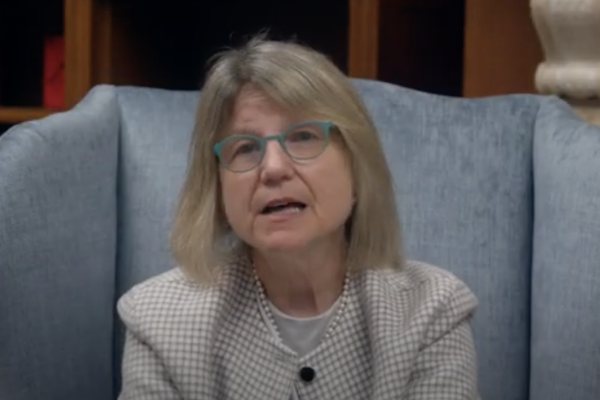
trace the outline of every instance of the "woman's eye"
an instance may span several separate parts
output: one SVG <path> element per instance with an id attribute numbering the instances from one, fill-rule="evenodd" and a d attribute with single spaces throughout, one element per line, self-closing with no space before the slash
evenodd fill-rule
<path id="1" fill-rule="evenodd" d="M 244 143 L 237 146 L 235 152 L 236 155 L 241 155 L 250 153 L 258 150 L 258 143 L 254 142 L 246 142 L 248 143 Z"/>
<path id="2" fill-rule="evenodd" d="M 292 141 L 307 141 L 311 140 L 318 139 L 318 136 L 313 132 L 306 130 L 302 131 L 297 131 L 293 132 L 290 136 Z"/>

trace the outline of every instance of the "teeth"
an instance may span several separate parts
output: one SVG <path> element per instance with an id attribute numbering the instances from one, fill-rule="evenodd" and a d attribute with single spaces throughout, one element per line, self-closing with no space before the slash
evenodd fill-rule
<path id="1" fill-rule="evenodd" d="M 276 210 L 271 213 L 297 213 L 301 211 L 301 208 L 299 207 L 293 206 L 291 207 L 287 207 L 277 210 Z"/>
<path id="2" fill-rule="evenodd" d="M 303 204 L 294 202 L 276 202 L 278 203 L 273 203 L 263 209 L 262 213 L 266 214 L 279 213 L 297 213 L 304 209 L 305 207 Z"/>

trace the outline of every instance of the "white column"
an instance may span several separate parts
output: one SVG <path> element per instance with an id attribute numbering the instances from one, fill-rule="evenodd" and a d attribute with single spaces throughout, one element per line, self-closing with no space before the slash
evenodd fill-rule
<path id="1" fill-rule="evenodd" d="M 545 56 L 545 61 L 538 66 L 535 78 L 537 90 L 541 93 L 558 95 L 569 101 L 582 117 L 595 124 L 600 125 L 600 0 L 530 0 L 533 21 L 541 41 Z"/>

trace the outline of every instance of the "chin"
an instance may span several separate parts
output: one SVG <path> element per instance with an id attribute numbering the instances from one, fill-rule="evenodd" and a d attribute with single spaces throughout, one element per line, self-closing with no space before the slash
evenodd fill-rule
<path id="1" fill-rule="evenodd" d="M 304 238 L 285 235 L 277 235 L 277 237 L 269 237 L 258 240 L 255 247 L 260 250 L 272 252 L 286 252 L 284 251 L 294 252 L 306 248 L 309 242 Z"/>

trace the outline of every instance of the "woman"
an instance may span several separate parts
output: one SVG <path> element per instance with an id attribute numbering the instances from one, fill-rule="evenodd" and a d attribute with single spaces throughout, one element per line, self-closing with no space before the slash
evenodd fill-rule
<path id="1" fill-rule="evenodd" d="M 127 328 L 121 399 L 410 399 L 477 399 L 475 354 L 469 323 L 476 304 L 474 296 L 459 279 L 432 266 L 403 260 L 391 177 L 374 125 L 348 79 L 325 56 L 297 44 L 268 41 L 256 38 L 240 49 L 226 51 L 216 57 L 201 93 L 187 178 L 183 188 L 172 235 L 173 254 L 181 267 L 136 286 L 119 301 L 118 310 Z"/>

